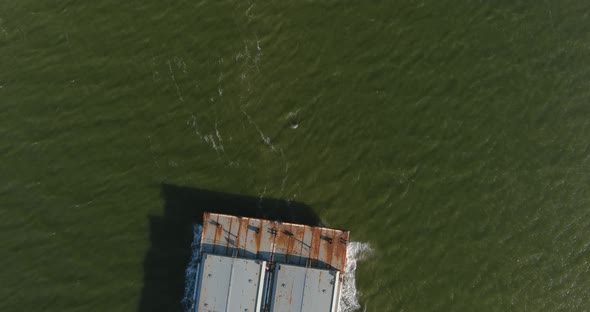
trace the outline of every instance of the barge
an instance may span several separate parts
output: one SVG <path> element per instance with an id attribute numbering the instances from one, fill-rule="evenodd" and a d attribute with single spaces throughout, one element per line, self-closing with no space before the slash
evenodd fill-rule
<path id="1" fill-rule="evenodd" d="M 341 292 L 344 278 L 349 231 L 340 230 L 316 226 L 312 226 L 206 212 L 203 219 L 203 229 L 200 245 L 200 261 L 196 272 L 192 311 L 207 312 L 303 312 L 338 312 Z"/>

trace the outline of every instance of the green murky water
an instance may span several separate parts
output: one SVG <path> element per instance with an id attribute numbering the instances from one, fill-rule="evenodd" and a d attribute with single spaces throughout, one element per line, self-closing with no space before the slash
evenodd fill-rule
<path id="1" fill-rule="evenodd" d="M 184 201 L 175 189 L 196 189 L 301 202 L 309 206 L 325 225 L 349 229 L 354 240 L 370 244 L 373 253 L 357 267 L 357 288 L 362 311 L 584 311 L 590 304 L 590 3 L 586 1 L 257 1 L 0 1 L 0 5 L 0 311 L 179 311 L 184 268 L 170 258 L 185 261 L 186 244 L 179 242 L 173 229 L 182 216 L 172 216 L 167 226 L 156 226 L 170 202 Z"/>

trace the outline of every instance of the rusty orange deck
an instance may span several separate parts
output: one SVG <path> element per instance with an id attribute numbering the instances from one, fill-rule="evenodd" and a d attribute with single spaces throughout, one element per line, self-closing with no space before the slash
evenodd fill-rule
<path id="1" fill-rule="evenodd" d="M 283 263 L 325 269 L 335 269 L 341 272 L 345 271 L 347 246 L 349 238 L 349 231 L 274 221 L 205 212 L 204 217 L 203 233 L 201 239 L 201 252 L 204 253 L 244 258 L 265 260 L 270 263 Z"/>

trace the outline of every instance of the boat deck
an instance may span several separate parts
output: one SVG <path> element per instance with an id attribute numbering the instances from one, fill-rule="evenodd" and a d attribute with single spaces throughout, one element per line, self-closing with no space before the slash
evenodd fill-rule
<path id="1" fill-rule="evenodd" d="M 195 311 L 328 311 L 333 312 L 337 311 L 346 263 L 346 254 L 349 235 L 348 231 L 252 218 L 212 213 L 205 213 L 200 249 L 202 258 L 196 278 L 195 297 Z"/>

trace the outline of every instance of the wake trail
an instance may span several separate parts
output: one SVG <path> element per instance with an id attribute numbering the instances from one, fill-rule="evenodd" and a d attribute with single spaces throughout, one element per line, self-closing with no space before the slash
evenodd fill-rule
<path id="1" fill-rule="evenodd" d="M 371 248 L 369 244 L 364 242 L 353 242 L 348 243 L 347 250 L 347 259 L 344 278 L 345 281 L 342 288 L 339 310 L 341 312 L 351 312 L 359 310 L 361 307 L 358 298 L 358 292 L 356 286 L 356 274 L 357 263 L 365 259 L 371 252 Z"/>
<path id="2" fill-rule="evenodd" d="M 193 228 L 193 241 L 191 245 L 191 257 L 186 270 L 185 275 L 185 290 L 183 299 L 181 301 L 185 312 L 194 311 L 195 298 L 196 294 L 196 275 L 198 271 L 198 267 L 200 259 L 200 245 L 203 228 L 202 225 L 196 224 Z"/>

